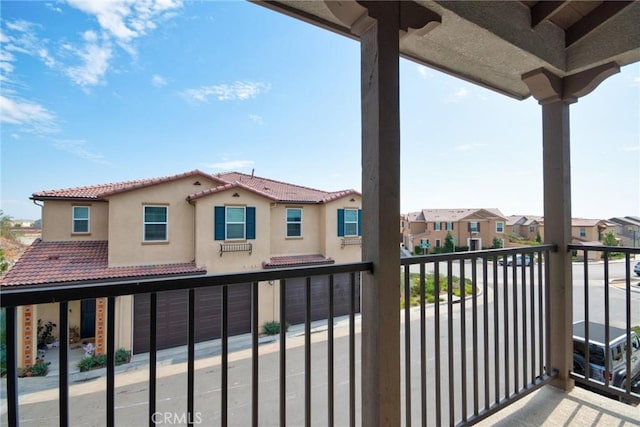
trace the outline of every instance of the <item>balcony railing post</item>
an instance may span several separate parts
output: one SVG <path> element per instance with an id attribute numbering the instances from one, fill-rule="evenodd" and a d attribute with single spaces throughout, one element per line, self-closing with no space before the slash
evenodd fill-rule
<path id="1" fill-rule="evenodd" d="M 543 124 L 544 206 L 545 229 L 544 236 L 545 242 L 552 242 L 558 244 L 558 251 L 550 254 L 548 291 L 549 295 L 549 322 L 553 327 L 550 332 L 549 343 L 551 360 L 546 362 L 553 368 L 558 370 L 558 375 L 552 384 L 567 391 L 573 387 L 573 382 L 569 376 L 573 361 L 572 350 L 572 323 L 573 317 L 571 252 L 567 249 L 571 241 L 570 141 L 569 132 L 569 105 L 562 101 L 542 104 Z"/>

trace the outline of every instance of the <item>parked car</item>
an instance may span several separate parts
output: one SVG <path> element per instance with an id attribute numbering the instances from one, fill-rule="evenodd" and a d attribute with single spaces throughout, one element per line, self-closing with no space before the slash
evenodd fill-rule
<path id="1" fill-rule="evenodd" d="M 605 325 L 594 322 L 589 322 L 589 378 L 604 383 L 606 377 L 614 387 L 625 388 L 627 379 L 631 378 L 632 390 L 638 393 L 638 387 L 640 383 L 640 340 L 635 331 L 630 330 L 631 342 L 631 375 L 626 372 L 626 358 L 627 330 L 611 326 L 609 328 L 609 366 L 605 366 Z M 573 370 L 575 374 L 585 375 L 586 346 L 585 341 L 585 321 L 580 321 L 573 324 Z"/>
<path id="2" fill-rule="evenodd" d="M 524 262 L 525 267 L 531 265 L 531 257 L 528 255 L 523 256 L 518 254 L 519 255 L 516 255 L 515 265 L 518 266 L 522 266 Z M 512 266 L 513 264 L 513 257 L 511 256 L 507 256 L 498 260 L 499 265 L 503 265 L 506 259 L 506 262 L 507 266 Z"/>
<path id="3" fill-rule="evenodd" d="M 640 262 L 637 262 L 634 267 L 634 270 L 633 270 L 636 275 L 640 276 Z"/>

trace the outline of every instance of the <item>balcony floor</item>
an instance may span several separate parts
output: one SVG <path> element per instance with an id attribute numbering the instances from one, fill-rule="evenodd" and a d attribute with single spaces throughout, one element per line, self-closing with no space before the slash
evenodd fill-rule
<path id="1" fill-rule="evenodd" d="M 602 396 L 579 387 L 575 387 L 570 393 L 565 393 L 555 387 L 547 386 L 534 392 L 503 410 L 476 425 L 483 426 L 520 427 L 540 426 L 640 426 L 640 407 L 628 405 Z"/>

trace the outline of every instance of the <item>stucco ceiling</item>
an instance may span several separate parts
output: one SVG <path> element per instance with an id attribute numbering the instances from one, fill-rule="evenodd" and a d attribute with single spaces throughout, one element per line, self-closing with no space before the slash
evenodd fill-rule
<path id="1" fill-rule="evenodd" d="M 522 75 L 542 67 L 560 77 L 567 77 L 614 61 L 620 67 L 640 60 L 640 1 L 438 1 L 416 0 L 419 5 L 439 15 L 442 22 L 427 31 L 411 30 L 400 38 L 400 52 L 403 57 L 519 99 L 531 96 L 529 88 L 522 80 Z M 367 10 L 354 0 L 340 1 L 317 1 L 256 1 L 256 3 L 325 28 L 351 38 L 358 38 L 358 24 Z"/>

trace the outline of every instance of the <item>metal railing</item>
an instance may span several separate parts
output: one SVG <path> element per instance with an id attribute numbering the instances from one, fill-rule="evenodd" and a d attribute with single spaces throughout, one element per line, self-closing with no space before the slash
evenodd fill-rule
<path id="1" fill-rule="evenodd" d="M 401 259 L 403 271 L 404 333 L 403 420 L 405 425 L 472 425 L 545 384 L 556 374 L 549 367 L 548 274 L 549 253 L 556 250 L 555 244 L 540 246 L 421 256 Z"/>
<path id="2" fill-rule="evenodd" d="M 640 248 L 576 245 L 568 245 L 573 255 L 582 264 L 583 278 L 582 283 L 573 283 L 582 287 L 582 304 L 574 307 L 574 319 L 585 322 L 579 338 L 593 344 L 584 346 L 580 349 L 574 347 L 574 364 L 571 376 L 577 383 L 615 398 L 634 403 L 640 402 L 640 335 L 640 289 L 640 276 L 634 278 L 632 271 L 632 256 L 639 260 Z M 623 344 L 615 333 L 623 330 Z M 637 338 L 632 339 L 632 327 L 636 327 Z M 604 368 L 604 375 L 595 375 L 599 368 Z M 610 272 L 615 263 L 616 269 L 615 275 Z M 573 291 L 580 291 L 576 286 Z"/>
<path id="3" fill-rule="evenodd" d="M 327 357 L 326 376 L 327 425 L 334 425 L 336 389 L 343 395 L 346 386 L 349 425 L 356 425 L 356 350 L 355 313 L 359 296 L 356 284 L 358 273 L 372 270 L 371 262 L 356 263 L 303 268 L 275 269 L 250 273 L 215 275 L 125 282 L 58 284 L 54 286 L 14 288 L 3 289 L 1 305 L 6 311 L 7 347 L 7 419 L 9 427 L 19 425 L 19 393 L 17 362 L 17 310 L 19 306 L 47 303 L 60 303 L 60 343 L 68 343 L 69 320 L 68 315 L 69 301 L 103 297 L 107 298 L 107 347 L 105 425 L 116 426 L 115 345 L 115 303 L 118 296 L 150 294 L 150 337 L 147 422 L 151 427 L 157 419 L 158 410 L 157 317 L 157 297 L 160 292 L 172 290 L 188 290 L 188 322 L 186 407 L 179 412 L 188 415 L 180 419 L 190 425 L 196 424 L 195 359 L 196 289 L 221 287 L 221 331 L 219 420 L 221 425 L 238 423 L 257 426 L 260 420 L 259 401 L 268 396 L 259 394 L 260 358 L 259 354 L 258 293 L 259 282 L 280 281 L 279 299 L 280 320 L 287 319 L 286 289 L 288 280 L 295 278 L 306 278 L 304 336 L 304 384 L 301 390 L 294 390 L 304 401 L 304 422 L 309 426 L 312 415 L 312 399 L 318 398 L 311 381 L 311 276 L 329 276 L 326 349 L 322 349 L 323 357 Z M 233 286 L 251 283 L 251 311 L 250 378 L 244 378 L 250 389 L 250 414 L 243 410 L 242 421 L 230 418 L 229 405 L 229 310 L 228 301 L 229 291 Z M 333 294 L 334 277 L 343 274 L 349 275 L 348 350 L 348 385 L 341 379 L 339 386 L 335 381 L 334 299 Z M 283 320 L 279 335 L 278 374 L 278 410 L 279 424 L 283 426 L 287 424 L 287 401 L 291 394 L 287 389 L 287 337 Z M 62 344 L 59 349 L 60 365 L 58 396 L 59 426 L 68 426 L 70 422 L 69 370 L 68 366 L 69 346 Z M 55 414 L 47 413 L 48 420 Z M 275 390 L 268 393 L 270 399 Z"/>

